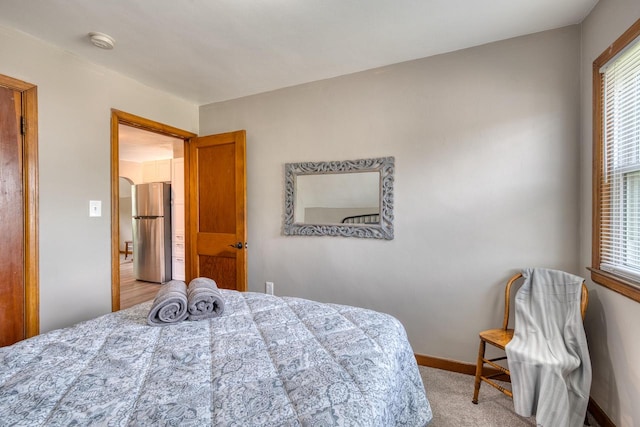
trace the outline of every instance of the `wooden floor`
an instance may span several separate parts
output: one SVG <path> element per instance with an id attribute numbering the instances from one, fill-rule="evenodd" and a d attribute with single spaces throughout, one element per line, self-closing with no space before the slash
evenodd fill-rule
<path id="1" fill-rule="evenodd" d="M 133 274 L 133 264 L 131 254 L 126 261 L 122 253 L 120 256 L 120 308 L 124 309 L 145 301 L 152 300 L 162 285 L 158 284 L 135 280 Z"/>

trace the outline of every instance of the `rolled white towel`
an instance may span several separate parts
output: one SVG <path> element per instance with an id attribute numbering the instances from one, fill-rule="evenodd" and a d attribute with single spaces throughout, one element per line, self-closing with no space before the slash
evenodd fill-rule
<path id="1" fill-rule="evenodd" d="M 193 279 L 190 283 L 187 290 L 188 306 L 189 320 L 200 320 L 220 316 L 224 310 L 224 299 L 214 280 L 203 277 Z"/>
<path id="2" fill-rule="evenodd" d="M 172 280 L 161 287 L 154 300 L 147 318 L 147 323 L 152 326 L 162 326 L 168 324 L 177 323 L 187 319 L 188 315 L 187 306 L 188 302 L 186 285 L 183 281 Z"/>

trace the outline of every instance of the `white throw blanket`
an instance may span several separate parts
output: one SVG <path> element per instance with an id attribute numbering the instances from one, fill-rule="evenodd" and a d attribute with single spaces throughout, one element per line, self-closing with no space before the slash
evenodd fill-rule
<path id="1" fill-rule="evenodd" d="M 507 358 L 510 371 L 515 409 L 518 414 L 524 416 L 536 416 L 537 425 L 544 427 L 579 427 L 583 425 L 588 402 L 592 375 L 590 360 L 580 309 L 582 278 L 560 271 L 536 268 L 522 270 L 525 281 L 515 298 L 515 331 L 513 339 L 506 347 Z"/>

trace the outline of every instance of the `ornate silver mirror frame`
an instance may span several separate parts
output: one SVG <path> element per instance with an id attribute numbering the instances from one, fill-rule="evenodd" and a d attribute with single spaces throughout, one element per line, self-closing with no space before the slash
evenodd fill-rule
<path id="1" fill-rule="evenodd" d="M 318 236 L 338 236 L 383 239 L 392 240 L 394 237 L 393 220 L 394 157 L 384 157 L 344 161 L 289 163 L 285 164 L 285 201 L 284 234 L 289 235 Z M 374 224 L 311 224 L 295 222 L 297 178 L 302 175 L 347 174 L 356 172 L 376 172 L 380 174 L 379 197 L 379 220 Z"/>

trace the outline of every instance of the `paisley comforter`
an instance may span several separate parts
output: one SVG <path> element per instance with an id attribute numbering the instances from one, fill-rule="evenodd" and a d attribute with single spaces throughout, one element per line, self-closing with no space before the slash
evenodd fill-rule
<path id="1" fill-rule="evenodd" d="M 321 303 L 300 299 L 222 290 L 226 304 L 224 314 L 217 318 L 159 327 L 146 326 L 150 302 L 62 329 L 53 331 L 0 349 L 0 426 L 110 425 L 241 426 L 425 426 L 431 419 L 431 411 L 410 345 L 400 322 L 388 315 L 353 307 Z"/>

